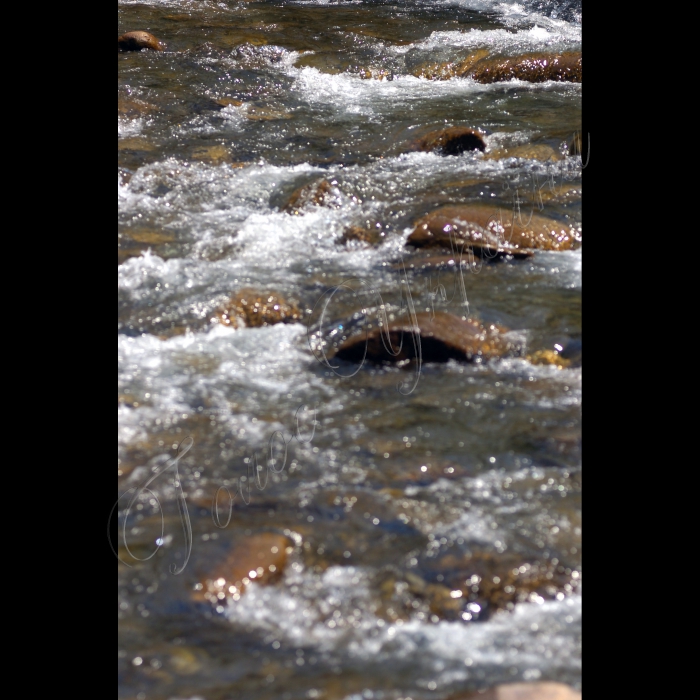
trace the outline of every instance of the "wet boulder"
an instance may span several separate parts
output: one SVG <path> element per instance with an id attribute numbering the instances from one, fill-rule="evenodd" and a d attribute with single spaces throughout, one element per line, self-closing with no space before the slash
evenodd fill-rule
<path id="1" fill-rule="evenodd" d="M 559 54 L 549 53 L 531 53 L 518 56 L 504 57 L 489 57 L 489 49 L 478 49 L 461 61 L 421 65 L 413 74 L 419 77 L 435 80 L 446 80 L 456 77 L 469 77 L 480 83 L 490 83 L 517 79 L 530 82 L 559 81 L 582 82 L 582 54 L 578 52 L 567 52 Z"/>
<path id="2" fill-rule="evenodd" d="M 425 78 L 431 80 L 446 80 L 467 74 L 474 66 L 489 55 L 489 50 L 484 48 L 474 51 L 461 61 L 457 62 L 437 63 L 429 63 L 419 66 L 413 73 L 416 77 Z"/>
<path id="3" fill-rule="evenodd" d="M 517 79 L 530 82 L 558 81 L 575 82 L 582 82 L 582 53 L 569 53 L 555 54 L 533 53 L 519 56 L 488 59 L 479 62 L 465 73 L 465 77 L 470 77 L 479 83 L 492 83 Z"/>
<path id="4" fill-rule="evenodd" d="M 475 150 L 484 151 L 486 147 L 481 133 L 474 129 L 466 127 L 452 127 L 430 132 L 418 142 L 418 149 L 424 151 L 435 151 L 443 155 L 458 155 L 464 152 Z"/>
<path id="5" fill-rule="evenodd" d="M 523 249 L 556 250 L 567 250 L 575 248 L 580 241 L 580 234 L 575 227 L 538 214 L 522 212 L 519 217 L 510 211 L 491 206 L 474 204 L 470 205 L 447 205 L 433 211 L 418 220 L 413 231 L 407 240 L 407 245 L 419 248 L 435 246 L 450 249 L 470 248 L 489 256 L 497 254 L 512 254 Z"/>
<path id="6" fill-rule="evenodd" d="M 197 600 L 208 600 L 214 603 L 229 597 L 238 598 L 252 582 L 265 585 L 273 583 L 280 578 L 285 568 L 288 556 L 293 550 L 294 542 L 286 536 L 270 532 L 264 532 L 242 537 L 235 541 L 224 558 L 204 572 L 200 572 L 199 581 L 195 587 L 193 598 Z"/>
<path id="7" fill-rule="evenodd" d="M 124 34 L 118 37 L 118 47 L 120 51 L 139 51 L 146 49 L 158 51 L 164 51 L 165 45 L 154 36 L 148 32 L 142 31 L 132 31 Z"/>
<path id="8" fill-rule="evenodd" d="M 245 288 L 232 297 L 225 310 L 219 313 L 216 320 L 224 325 L 236 327 L 260 327 L 272 325 L 279 323 L 293 323 L 301 320 L 302 314 L 295 302 L 287 299 L 274 292 L 263 292 Z"/>
<path id="9" fill-rule="evenodd" d="M 302 209 L 309 205 L 322 206 L 328 206 L 332 207 L 337 206 L 337 191 L 335 191 L 337 183 L 334 179 L 332 182 L 324 179 L 314 181 L 296 189 L 288 198 L 286 204 L 282 207 L 282 211 L 296 215 L 301 215 Z"/>
<path id="10" fill-rule="evenodd" d="M 416 360 L 419 354 L 422 362 L 446 362 L 451 359 L 464 362 L 489 359 L 517 353 L 519 349 L 510 341 L 504 337 L 505 329 L 492 324 L 485 326 L 475 320 L 470 320 L 439 310 L 434 315 L 428 312 L 416 314 L 414 326 L 408 318 L 390 322 L 386 330 L 378 327 L 346 339 L 340 346 L 335 354 L 336 358 L 352 362 L 362 362 L 363 358 L 374 363 L 395 363 L 403 365 Z"/>
<path id="11" fill-rule="evenodd" d="M 448 700 L 581 700 L 582 694 L 569 686 L 558 682 L 531 682 L 529 683 L 513 683 L 497 685 L 485 691 L 460 693 L 450 695 Z"/>

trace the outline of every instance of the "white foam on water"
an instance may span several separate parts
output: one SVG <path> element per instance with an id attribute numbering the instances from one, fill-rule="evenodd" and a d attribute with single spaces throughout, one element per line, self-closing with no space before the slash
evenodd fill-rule
<path id="1" fill-rule="evenodd" d="M 494 52 L 500 52 L 516 54 L 525 52 L 573 50 L 580 47 L 582 36 L 581 27 L 564 22 L 560 22 L 548 28 L 537 25 L 531 28 L 513 31 L 506 29 L 481 30 L 473 28 L 468 31 L 449 30 L 433 32 L 427 39 L 404 46 L 388 48 L 391 52 L 404 53 L 411 49 L 432 50 L 439 48 L 487 48 Z"/>
<path id="2" fill-rule="evenodd" d="M 119 336 L 118 347 L 119 380 L 128 390 L 137 394 L 143 405 L 137 408 L 121 406 L 119 410 L 120 441 L 123 446 L 141 440 L 167 417 L 172 421 L 189 418 L 204 403 L 207 415 L 216 414 L 218 423 L 227 425 L 238 434 L 243 429 L 246 441 L 256 442 L 285 427 L 280 423 L 260 421 L 255 418 L 255 401 L 250 395 L 257 391 L 272 405 L 291 392 L 300 397 L 309 394 L 316 398 L 328 395 L 330 390 L 312 374 L 302 370 L 314 359 L 306 344 L 306 328 L 300 324 L 280 324 L 269 327 L 236 330 L 218 325 L 205 332 L 190 333 L 165 340 L 149 335 L 135 337 Z M 197 369 L 197 363 L 205 359 L 206 368 Z M 237 407 L 230 407 L 234 399 Z"/>
<path id="3" fill-rule="evenodd" d="M 492 179 L 521 177 L 522 182 L 556 180 L 558 173 L 552 165 L 522 159 L 484 160 L 481 154 L 467 154 L 451 159 L 431 153 L 415 152 L 383 159 L 365 165 L 324 170 L 305 164 L 288 167 L 274 166 L 263 162 L 240 169 L 170 159 L 139 168 L 128 183 L 118 183 L 120 217 L 137 221 L 147 215 L 154 225 L 171 230 L 185 229 L 192 243 L 190 258 L 164 261 L 151 254 L 129 260 L 118 268 L 119 289 L 133 292 L 142 286 L 147 294 L 158 282 L 162 288 L 193 289 L 242 275 L 252 266 L 274 271 L 278 278 L 284 270 L 316 260 L 321 264 L 338 260 L 348 269 L 363 270 L 401 253 L 410 227 L 399 236 L 389 235 L 383 245 L 367 248 L 339 245 L 338 239 L 348 225 L 361 225 L 364 220 L 380 217 L 387 203 L 411 202 L 429 184 L 445 178 L 458 179 L 462 177 Z M 300 216 L 280 211 L 270 204 L 280 189 L 324 179 L 334 183 L 333 207 L 305 206 Z M 569 287 L 581 286 L 581 252 L 541 253 L 534 258 L 532 271 L 551 272 L 552 284 Z M 209 255 L 227 246 L 232 247 L 226 261 L 208 261 Z M 486 136 L 487 146 L 500 135 Z"/>
<path id="4" fill-rule="evenodd" d="M 129 119 L 125 117 L 118 117 L 118 137 L 121 138 L 131 137 L 139 135 L 143 130 L 146 121 L 142 118 Z"/>
<path id="5" fill-rule="evenodd" d="M 471 623 L 443 621 L 433 624 L 415 619 L 404 623 L 388 623 L 371 613 L 370 573 L 361 567 L 332 566 L 319 575 L 291 567 L 286 570 L 282 585 L 262 588 L 252 583 L 238 602 L 230 599 L 224 615 L 233 623 L 296 646 L 317 648 L 321 652 L 345 654 L 368 663 L 408 662 L 417 674 L 424 675 L 441 685 L 474 677 L 481 668 L 490 666 L 511 667 L 522 677 L 526 673 L 549 674 L 564 669 L 577 671 L 580 667 L 580 637 L 581 599 L 578 595 L 559 601 L 517 604 L 512 613 L 499 613 L 486 622 Z"/>
<path id="6" fill-rule="evenodd" d="M 448 80 L 431 80 L 410 75 L 400 75 L 391 80 L 362 79 L 359 75 L 348 73 L 334 74 L 324 73 L 313 67 L 292 68 L 287 72 L 296 79 L 293 89 L 302 93 L 302 97 L 311 104 L 331 105 L 340 112 L 361 115 L 379 121 L 383 114 L 400 109 L 411 109 L 412 104 L 420 104 L 435 98 L 467 96 L 482 93 L 499 93 L 507 86 L 539 91 L 550 90 L 574 94 L 580 94 L 581 85 L 577 83 L 550 81 L 535 83 L 514 79 L 510 81 L 485 84 L 466 78 L 454 77 Z"/>
<path id="7" fill-rule="evenodd" d="M 517 24 L 534 21 L 555 26 L 569 24 L 564 20 L 555 19 L 559 13 L 557 8 L 553 7 L 549 18 L 541 13 L 536 6 L 532 9 L 517 0 L 437 0 L 434 2 L 430 2 L 431 6 L 438 5 L 449 7 L 460 7 L 465 9 L 500 14 L 506 22 Z M 554 6 L 555 2 L 548 3 Z M 561 6 L 565 3 L 557 3 Z"/>
<path id="8" fill-rule="evenodd" d="M 161 7 L 168 7 L 177 8 L 183 10 L 200 10 L 204 7 L 210 9 L 220 7 L 220 3 L 215 0 L 118 0 L 118 6 L 143 5 Z"/>

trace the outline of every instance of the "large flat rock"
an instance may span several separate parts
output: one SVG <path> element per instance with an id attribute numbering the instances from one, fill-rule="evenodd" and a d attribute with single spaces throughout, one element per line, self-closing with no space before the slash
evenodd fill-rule
<path id="1" fill-rule="evenodd" d="M 501 251 L 506 253 L 526 249 L 553 250 L 568 250 L 577 247 L 580 242 L 580 234 L 575 227 L 541 215 L 524 211 L 519 214 L 497 207 L 474 204 L 470 205 L 447 205 L 433 211 L 416 221 L 415 228 L 407 240 L 407 244 L 418 248 L 437 246 L 448 249 L 466 247 L 491 253 Z"/>
<path id="2" fill-rule="evenodd" d="M 350 337 L 340 347 L 335 356 L 339 359 L 355 362 L 362 362 L 363 358 L 373 363 L 401 363 L 414 360 L 420 355 L 422 362 L 446 362 L 451 359 L 467 362 L 477 359 L 486 360 L 514 353 L 517 349 L 510 341 L 503 337 L 504 329 L 493 324 L 485 326 L 475 320 L 467 320 L 449 313 L 438 311 L 434 315 L 428 312 L 416 314 L 416 325 L 411 324 L 410 319 L 402 319 L 389 323 L 388 329 L 374 328 L 365 334 Z"/>

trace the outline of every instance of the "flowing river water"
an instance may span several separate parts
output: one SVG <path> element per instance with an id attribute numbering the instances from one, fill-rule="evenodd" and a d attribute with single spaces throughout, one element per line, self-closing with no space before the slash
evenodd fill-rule
<path id="1" fill-rule="evenodd" d="M 435 78 L 435 67 L 457 63 L 475 51 L 500 55 L 581 51 L 581 4 L 575 0 L 535 0 L 518 4 L 483 0 L 303 1 L 119 0 L 118 33 L 147 29 L 166 44 L 166 50 L 119 53 L 118 179 L 119 393 L 118 539 L 119 693 L 123 699 L 440 699 L 514 680 L 556 680 L 581 688 L 581 249 L 537 251 L 530 257 L 458 267 L 458 259 L 435 264 L 405 243 L 417 219 L 442 205 L 481 203 L 527 219 L 533 212 L 581 229 L 582 157 L 568 154 L 570 140 L 581 128 L 582 83 L 506 81 L 484 84 L 467 77 Z M 378 310 L 399 318 L 411 302 L 417 312 L 446 312 L 505 327 L 522 352 L 490 361 L 384 365 L 323 362 L 318 343 Z M 295 322 L 238 329 L 215 321 L 232 295 L 248 289 L 292 300 L 301 312 Z M 487 149 L 448 156 L 411 147 L 428 132 L 455 125 L 480 129 Z M 246 562 L 246 544 L 264 542 L 286 554 L 230 588 L 211 590 L 224 561 Z M 293 191 L 326 180 L 326 196 L 289 207 Z M 342 237 L 350 227 L 366 232 L 366 240 Z"/>

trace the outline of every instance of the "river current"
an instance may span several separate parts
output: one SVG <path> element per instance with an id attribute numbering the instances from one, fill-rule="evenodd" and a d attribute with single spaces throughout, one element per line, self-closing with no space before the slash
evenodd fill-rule
<path id="1" fill-rule="evenodd" d="M 518 217 L 543 215 L 581 231 L 582 158 L 568 149 L 581 124 L 582 83 L 511 80 L 485 84 L 437 71 L 478 51 L 504 56 L 582 51 L 581 3 L 574 0 L 535 0 L 518 3 L 487 0 L 302 1 L 119 0 L 118 33 L 146 29 L 165 43 L 166 50 L 118 54 L 118 500 L 114 522 L 118 529 L 119 695 L 125 699 L 436 699 L 516 680 L 555 680 L 581 688 L 581 250 L 536 250 L 532 256 L 459 267 L 457 258 L 434 265 L 405 244 L 418 218 L 443 205 L 486 204 Z M 445 312 L 504 327 L 521 352 L 484 362 L 430 362 L 404 367 L 322 360 L 321 343 L 379 310 L 396 319 L 412 304 L 417 312 Z M 204 597 L 202 584 L 232 552 L 243 562 L 246 543 L 285 537 L 286 558 L 237 589 Z M 243 290 L 280 295 L 300 309 L 296 322 L 237 328 L 216 322 L 231 296 Z M 413 147 L 428 132 L 454 126 L 478 128 L 487 148 L 449 156 Z M 292 207 L 293 192 L 327 182 L 325 197 Z M 350 228 L 373 233 L 370 239 L 343 237 Z"/>

